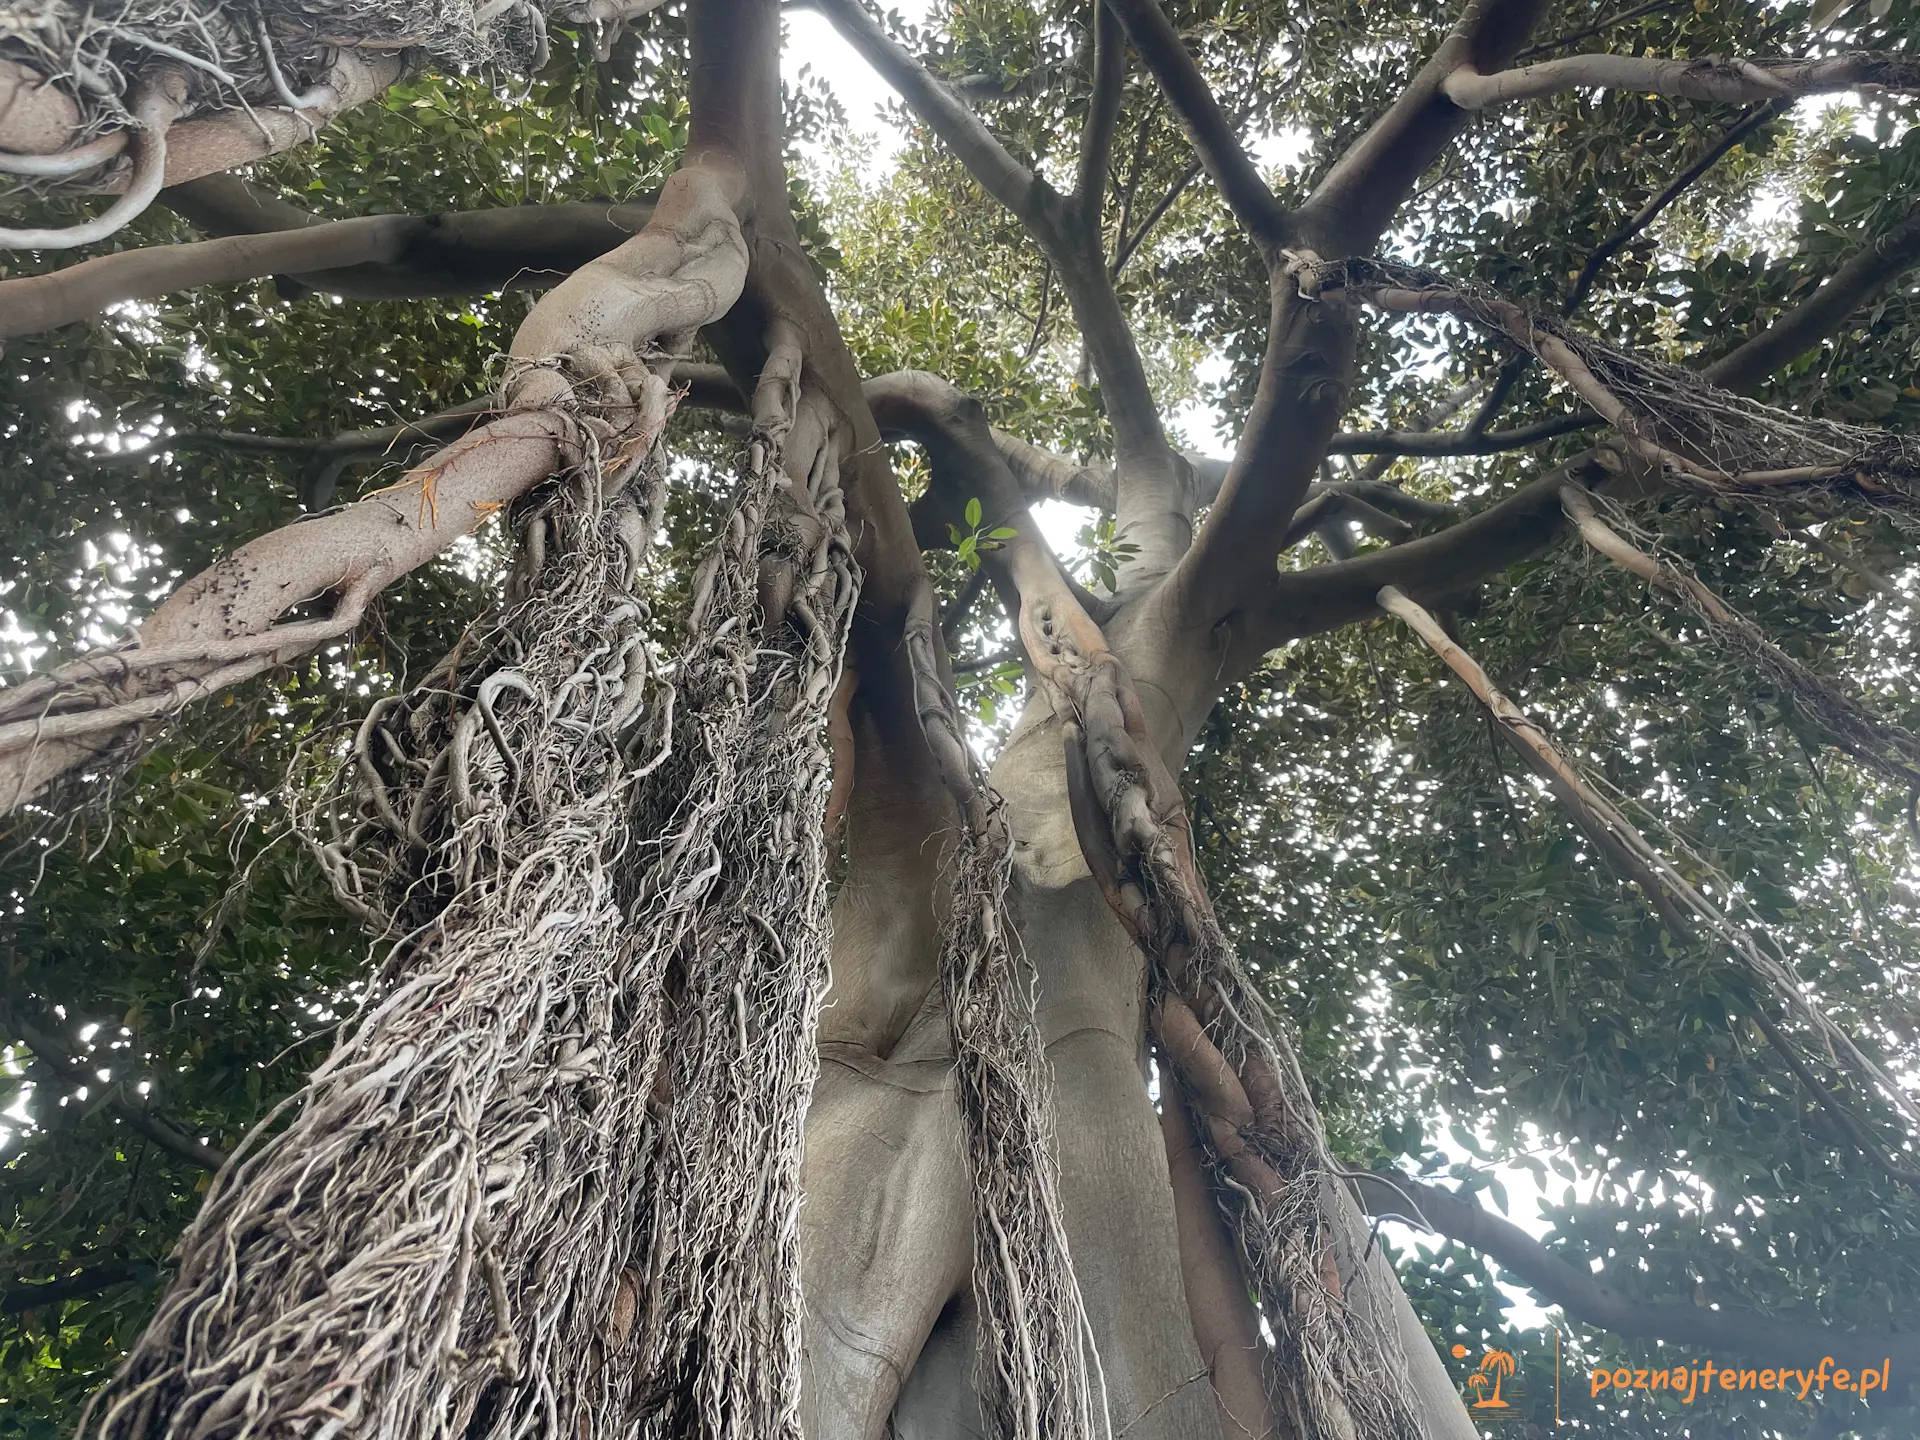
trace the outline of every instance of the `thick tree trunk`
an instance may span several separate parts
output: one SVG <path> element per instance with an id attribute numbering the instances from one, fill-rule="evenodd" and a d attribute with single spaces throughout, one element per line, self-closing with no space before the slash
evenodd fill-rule
<path id="1" fill-rule="evenodd" d="M 953 1063 L 942 998 L 933 985 L 944 848 L 934 836 L 924 845 L 900 844 L 883 807 L 863 813 L 857 804 L 850 821 L 851 869 L 835 913 L 834 983 L 822 1021 L 822 1075 L 808 1122 L 802 1238 L 807 1294 L 807 1432 L 824 1440 L 869 1440 L 887 1433 L 933 1440 L 981 1434 L 971 1384 L 970 1212 L 959 1114 L 947 1084 Z M 1066 808 L 1059 725 L 1049 716 L 1030 716 L 995 767 L 994 782 L 1008 802 L 1016 850 L 1011 912 L 1039 982 L 1038 1019 L 1052 1066 L 1064 1225 L 1097 1347 L 1113 1431 L 1143 1440 L 1215 1440 L 1221 1431 L 1185 1301 L 1167 1162 L 1145 1074 L 1143 957 L 1106 905 L 1085 868 Z"/>
<path id="2" fill-rule="evenodd" d="M 872 772 L 856 774 L 847 880 L 836 902 L 833 987 L 821 1023 L 822 1075 L 808 1122 L 802 1244 L 807 1299 L 806 1430 L 816 1440 L 956 1440 L 985 1434 L 971 1378 L 975 1340 L 970 1274 L 972 1243 L 961 1120 L 949 1084 L 953 1056 L 935 973 L 949 844 L 927 817 L 940 811 L 910 742 L 881 743 L 876 720 L 855 712 Z M 1215 1440 L 1228 1433 L 1196 1335 L 1216 1337 L 1246 1326 L 1216 1298 L 1231 1285 L 1186 1284 L 1166 1148 L 1147 1084 L 1144 958 L 1099 892 L 1086 867 L 1067 803 L 1061 725 L 1043 697 L 1031 703 L 992 772 L 1015 840 L 1010 913 L 1038 980 L 1037 1017 L 1053 1070 L 1061 1197 L 1072 1257 L 1097 1343 L 1113 1434 L 1136 1440 Z M 1177 766 L 1204 716 L 1229 635 L 1177 635 L 1151 599 L 1113 621 L 1109 631 L 1125 645 L 1164 758 Z M 1375 1283 L 1349 1287 L 1391 1311 L 1381 1318 L 1405 1347 L 1413 1404 L 1434 1440 L 1471 1440 L 1475 1430 L 1445 1369 L 1352 1201 L 1339 1195 L 1338 1261 L 1350 1281 L 1364 1265 Z M 1189 1301 L 1215 1308 L 1195 1317 Z"/>

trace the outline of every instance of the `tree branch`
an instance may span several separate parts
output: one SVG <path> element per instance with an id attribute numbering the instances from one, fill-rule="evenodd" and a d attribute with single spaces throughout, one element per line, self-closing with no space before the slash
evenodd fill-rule
<path id="1" fill-rule="evenodd" d="M 1168 602 L 1182 627 L 1206 630 L 1261 587 L 1297 508 L 1306 498 L 1340 418 L 1347 408 L 1356 326 L 1352 306 L 1305 297 L 1291 278 L 1291 264 L 1274 270 L 1270 335 L 1254 400 L 1208 522 L 1170 576 Z"/>
<path id="2" fill-rule="evenodd" d="M 0 1289 L 0 1315 L 10 1315 L 93 1295 L 140 1278 L 152 1268 L 123 1261 L 109 1261 L 86 1266 L 68 1275 L 40 1282 L 23 1282 Z"/>
<path id="3" fill-rule="evenodd" d="M 1732 390 L 1745 390 L 1806 352 L 1837 330 L 1855 310 L 1920 262 L 1920 211 L 1915 212 L 1886 234 L 1868 241 L 1834 272 L 1815 293 L 1729 353 L 1705 367 L 1702 375 L 1713 384 Z"/>
<path id="4" fill-rule="evenodd" d="M 1763 103 L 1791 97 L 1865 88 L 1909 92 L 1920 89 L 1920 62 L 1892 55 L 1861 52 L 1829 58 L 1813 59 L 1770 58 L 1758 59 L 1705 57 L 1691 60 L 1672 60 L 1600 53 L 1568 57 L 1521 68 L 1485 73 L 1473 63 L 1464 63 L 1447 76 L 1441 91 L 1455 104 L 1469 110 L 1543 97 L 1578 89 L 1608 88 L 1727 103 Z"/>
<path id="5" fill-rule="evenodd" d="M 1290 218 L 1247 155 L 1206 80 L 1156 0 L 1107 0 L 1145 64 L 1151 70 L 1192 142 L 1199 157 L 1241 225 L 1265 254 L 1293 242 Z"/>
<path id="6" fill-rule="evenodd" d="M 1464 598 L 1487 579 L 1554 543 L 1565 527 L 1558 494 L 1568 477 L 1596 489 L 1608 478 L 1587 451 L 1479 513 L 1436 534 L 1335 564 L 1276 572 L 1259 595 L 1226 620 L 1230 633 L 1224 678 L 1245 675 L 1269 651 L 1289 641 L 1339 628 L 1377 614 L 1373 597 L 1383 585 L 1395 586 L 1424 605 L 1441 607 Z M 1920 260 L 1920 214 L 1865 245 L 1811 297 L 1701 373 L 1712 383 L 1729 388 L 1750 386 L 1827 336 L 1863 303 Z"/>
<path id="7" fill-rule="evenodd" d="M 1120 114 L 1126 73 L 1126 40 L 1106 0 L 1094 0 L 1093 78 L 1087 119 L 1081 135 L 1077 180 L 1072 201 L 1078 220 L 1097 252 L 1100 246 L 1100 228 L 1112 143 Z"/>
<path id="8" fill-rule="evenodd" d="M 1546 1301 L 1559 1306 L 1569 1317 L 1625 1338 L 1647 1338 L 1774 1361 L 1804 1357 L 1809 1365 L 1823 1354 L 1848 1367 L 1876 1367 L 1890 1358 L 1895 1372 L 1911 1372 L 1920 1361 L 1920 1332 L 1888 1333 L 1855 1332 L 1719 1309 L 1635 1301 L 1600 1283 L 1586 1268 L 1559 1257 L 1517 1226 L 1461 1196 L 1401 1175 L 1358 1174 L 1351 1177 L 1369 1214 L 1402 1217 L 1488 1256 Z"/>
<path id="9" fill-rule="evenodd" d="M 1677 8 L 1688 0 L 1647 0 L 1642 4 L 1579 29 L 1527 47 L 1515 57 L 1526 58 L 1575 44 L 1616 26 L 1659 11 Z"/>
<path id="10" fill-rule="evenodd" d="M 1758 128 L 1781 113 L 1784 107 L 1775 102 L 1755 107 L 1728 129 L 1715 143 L 1637 211 L 1635 215 L 1591 251 L 1563 305 L 1562 315 L 1570 317 L 1579 307 L 1607 262 L 1725 156 Z"/>
<path id="11" fill-rule="evenodd" d="M 361 299 L 485 293 L 500 289 L 548 286 L 645 229 L 652 206 L 575 203 L 418 216 L 370 216 L 209 240 L 117 252 L 42 274 L 0 281 L 0 340 L 85 319 L 120 301 L 277 275 L 302 274 L 307 288 Z"/>
<path id="12" fill-rule="evenodd" d="M 200 1141 L 148 1107 L 143 1101 L 127 1094 L 123 1082 L 112 1081 L 106 1093 L 105 1106 L 129 1128 L 180 1159 L 211 1172 L 219 1170 L 228 1158 L 225 1152 Z M 64 1043 L 23 1019 L 10 1005 L 0 1017 L 0 1022 L 49 1070 L 70 1086 L 94 1088 L 102 1083 Z"/>
<path id="13" fill-rule="evenodd" d="M 350 632 L 376 595 L 566 464 L 579 432 L 572 365 L 587 364 L 594 384 L 618 383 L 626 400 L 605 410 L 652 442 L 665 423 L 670 402 L 665 382 L 639 360 L 662 336 L 674 341 L 726 315 L 744 287 L 748 257 L 736 211 L 746 179 L 724 146 L 706 141 L 671 179 L 645 231 L 573 274 L 535 305 L 515 335 L 504 415 L 473 431 L 409 474 L 402 494 L 383 493 L 263 535 L 186 582 L 140 626 L 134 644 L 92 652 L 0 694 L 0 810 L 20 805 L 61 774 L 128 753 L 145 724 L 174 715 L 191 702 Z M 328 602 L 320 618 L 282 622 L 288 609 L 317 599 Z M 615 374 L 606 369 L 617 345 L 628 357 Z M 645 452 L 622 457 L 637 465 Z"/>
<path id="14" fill-rule="evenodd" d="M 859 0 L 805 0 L 819 11 L 947 146 L 989 194 L 1013 213 L 1039 239 L 1043 231 L 1058 237 L 1063 211 L 1061 197 L 1045 180 L 1012 157 L 950 85 L 936 77 L 885 32 L 884 28 Z"/>
<path id="15" fill-rule="evenodd" d="M 1517 429 L 1496 432 L 1397 430 L 1370 432 L 1340 432 L 1328 443 L 1328 454 L 1348 454 L 1430 456 L 1472 456 L 1502 453 L 1538 444 L 1546 440 L 1600 426 L 1605 421 L 1588 411 L 1574 414 L 1548 418 Z"/>
<path id="16" fill-rule="evenodd" d="M 211 112 L 172 126 L 167 130 L 162 184 L 170 186 L 244 165 L 309 141 L 316 132 L 340 114 L 378 96 L 399 80 L 405 66 L 402 56 L 341 47 L 325 77 L 309 94 L 311 102 L 298 110 L 273 105 Z M 5 62 L 0 88 L 9 102 L 0 115 L 0 151 L 46 154 L 64 150 L 86 138 L 83 119 L 72 99 L 15 63 Z M 121 167 L 105 171 L 91 188 L 95 194 L 120 194 L 134 181 L 133 170 Z M 31 113 L 13 103 L 23 86 L 30 88 L 34 102 Z M 24 122 L 31 134 L 23 134 L 16 128 Z"/>
<path id="17" fill-rule="evenodd" d="M 1191 539 L 1191 515 L 1141 357 L 1098 244 L 1088 244 L 1088 232 L 1069 223 L 1069 204 L 1046 181 L 1015 161 L 953 91 L 887 35 L 859 0 L 810 0 L 957 156 L 983 188 L 1017 217 L 1051 262 L 1071 306 L 1102 390 L 1102 398 L 1114 436 L 1117 467 L 1123 481 L 1116 498 L 1117 528 L 1138 550 L 1122 574 L 1122 584 L 1166 573 Z"/>
<path id="18" fill-rule="evenodd" d="M 1373 250 L 1421 176 L 1466 124 L 1467 115 L 1441 91 L 1444 83 L 1461 65 L 1496 69 L 1518 51 L 1544 8 L 1544 0 L 1470 0 L 1459 23 L 1390 109 L 1347 149 L 1294 217 L 1305 244 L 1322 255 L 1340 256 Z"/>
<path id="19" fill-rule="evenodd" d="M 1110 267 L 1110 275 L 1117 280 L 1121 271 L 1156 225 L 1203 170 L 1202 162 L 1195 160 L 1178 175 L 1160 199 L 1130 234 L 1124 233 L 1118 239 L 1115 256 Z"/>

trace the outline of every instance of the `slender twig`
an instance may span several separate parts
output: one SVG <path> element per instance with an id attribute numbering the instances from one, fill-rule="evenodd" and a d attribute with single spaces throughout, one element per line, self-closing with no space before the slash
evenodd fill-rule
<path id="1" fill-rule="evenodd" d="M 1613 15 L 1582 28 L 1530 46 L 1520 51 L 1515 59 L 1522 60 L 1585 40 L 1614 27 L 1659 11 L 1677 8 L 1687 0 L 1647 0 L 1647 2 L 1619 14 Z"/>
<path id="2" fill-rule="evenodd" d="M 1139 226 L 1129 235 L 1124 234 L 1117 245 L 1115 257 L 1111 264 L 1110 273 L 1115 279 L 1148 235 L 1202 171 L 1202 163 L 1195 159 L 1178 175 L 1161 198 L 1142 220 Z"/>
<path id="3" fill-rule="evenodd" d="M 1607 262 L 1724 157 L 1763 124 L 1781 114 L 1786 104 L 1777 101 L 1754 107 L 1619 228 L 1599 244 L 1589 254 L 1561 309 L 1568 318 L 1577 310 Z"/>

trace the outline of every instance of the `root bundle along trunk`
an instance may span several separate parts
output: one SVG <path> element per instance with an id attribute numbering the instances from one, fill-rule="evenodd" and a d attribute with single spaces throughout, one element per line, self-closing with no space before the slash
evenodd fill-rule
<path id="1" fill-rule="evenodd" d="M 179 1274 L 122 1370 L 88 1408 L 83 1436 L 616 1436 L 797 1436 L 799 1286 L 795 1234 L 800 1120 L 814 1075 L 813 1026 L 826 958 L 825 877 L 817 838 L 828 785 L 823 724 L 857 587 L 829 448 L 805 485 L 788 488 L 779 457 L 791 408 L 752 435 L 685 648 L 669 666 L 653 639 L 640 564 L 661 516 L 667 387 L 645 371 L 634 387 L 642 419 L 605 458 L 586 428 L 579 469 L 521 503 L 520 593 L 407 696 L 372 710 L 315 840 L 340 892 L 381 928 L 390 951 L 364 1010 L 305 1088 L 258 1129 L 217 1181 L 178 1251 Z M 762 617 L 763 579 L 778 572 L 786 607 Z"/>

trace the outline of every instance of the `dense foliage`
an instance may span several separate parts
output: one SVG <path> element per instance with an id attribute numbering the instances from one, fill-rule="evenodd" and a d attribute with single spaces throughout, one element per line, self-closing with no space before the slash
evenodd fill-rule
<path id="1" fill-rule="evenodd" d="M 1206 867 L 1237 943 L 1298 1029 L 1341 1154 L 1454 1177 L 1531 1223 L 1501 1177 L 1536 1176 L 1547 1243 L 1625 1293 L 1883 1328 L 1920 1302 L 1920 1200 L 1845 1141 L 1757 1035 L 1743 982 L 1710 943 L 1676 938 L 1594 854 L 1424 647 L 1383 619 L 1279 651 L 1209 718 L 1186 775 Z M 0 932 L 7 1132 L 0 1166 L 0 1436 L 56 1434 L 142 1322 L 206 1172 L 127 1122 L 149 1109 L 210 1147 L 229 1150 L 296 1082 L 356 995 L 366 950 L 290 829 L 285 774 L 475 615 L 498 566 L 484 539 L 393 591 L 355 642 L 195 713 L 68 832 L 6 834 Z M 0 365 L 0 647 L 10 672 L 116 634 L 183 574 L 299 512 L 293 463 L 233 449 L 203 432 L 317 436 L 429 412 L 476 395 L 527 300 L 348 303 L 256 284 L 183 294 L 12 344 Z M 1565 547 L 1516 568 L 1452 621 L 1467 648 L 1703 878 L 1768 928 L 1838 1017 L 1906 1072 L 1920 1068 L 1920 897 L 1912 800 L 1834 752 L 1763 678 L 1634 579 Z M 1026 439 L 1097 458 L 1105 427 L 1063 299 L 1018 227 L 919 131 L 879 177 L 845 119 L 810 81 L 789 94 L 793 133 L 811 142 L 793 185 L 856 357 L 869 373 L 910 366 L 948 375 Z M 1580 313 L 1614 339 L 1680 361 L 1721 352 L 1815 286 L 1848 252 L 1907 217 L 1920 193 L 1920 132 L 1911 103 L 1875 100 L 1774 113 L 1605 267 Z M 659 184 L 684 140 L 679 22 L 667 11 L 603 62 L 568 41 L 525 96 L 462 77 L 411 81 L 257 175 L 326 216 L 639 196 Z M 1590 253 L 1740 117 L 1727 108 L 1607 92 L 1483 116 L 1429 177 L 1392 238 L 1394 253 L 1557 310 Z M 1864 688 L 1883 712 L 1917 729 L 1914 536 L 1889 514 L 1671 496 L 1634 517 L 1800 659 Z M 1246 407 L 1266 333 L 1266 278 L 1143 75 L 1116 141 L 1110 222 L 1124 235 L 1176 192 L 1121 274 L 1158 397 L 1202 449 Z M 1281 198 L 1301 195 L 1442 37 L 1454 5 L 1450 3 L 1175 5 L 1226 109 L 1269 137 Z M 1068 171 L 1086 99 L 1084 6 L 969 0 L 904 33 L 984 104 L 1009 148 L 1047 172 Z M 1766 389 L 1773 402 L 1910 430 L 1920 418 L 1920 285 L 1912 278 Z M 1562 1418 L 1590 1435 L 1807 1435 L 1838 1407 L 1720 1394 L 1695 1404 L 1588 1401 L 1583 1365 L 1649 1362 L 1650 1345 L 1562 1326 Z M 1629 7 L 1565 0 L 1537 33 L 1571 35 L 1625 10 L 1600 43 L 1633 54 L 1802 53 L 1815 43 L 1807 5 L 1725 0 Z M 1553 1419 L 1552 1336 L 1508 1326 L 1488 1267 L 1456 1246 L 1421 1255 L 1401 1246 L 1403 1276 L 1441 1344 L 1517 1352 L 1520 1405 L 1535 1426 Z M 1506 357 L 1446 320 L 1373 327 L 1348 428 L 1406 422 Z M 1471 508 L 1580 446 L 1578 437 L 1488 459 L 1396 463 L 1409 490 Z M 1894 51 L 1920 44 L 1920 0 L 1846 10 L 1841 40 Z M 1018 668 L 983 662 L 965 672 L 987 746 L 1002 732 Z M 1566 403 L 1536 367 L 1517 384 L 1501 424 L 1561 413 Z M 1084 579 L 1110 574 L 1111 535 L 1089 514 L 1067 522 Z M 673 531 L 684 552 L 707 519 L 696 466 Z M 114 246 L 188 237 L 186 224 L 157 209 Z M 990 663 L 1007 645 L 1002 622 L 977 620 L 960 652 Z M 1914 1418 L 1877 1408 L 1859 1434 L 1911 1435 Z M 392 481 L 392 462 L 349 472 L 358 494 Z M 971 573 L 945 556 L 935 566 L 951 597 Z M 65 1047 L 71 1066 L 28 1051 L 28 1032 Z"/>

